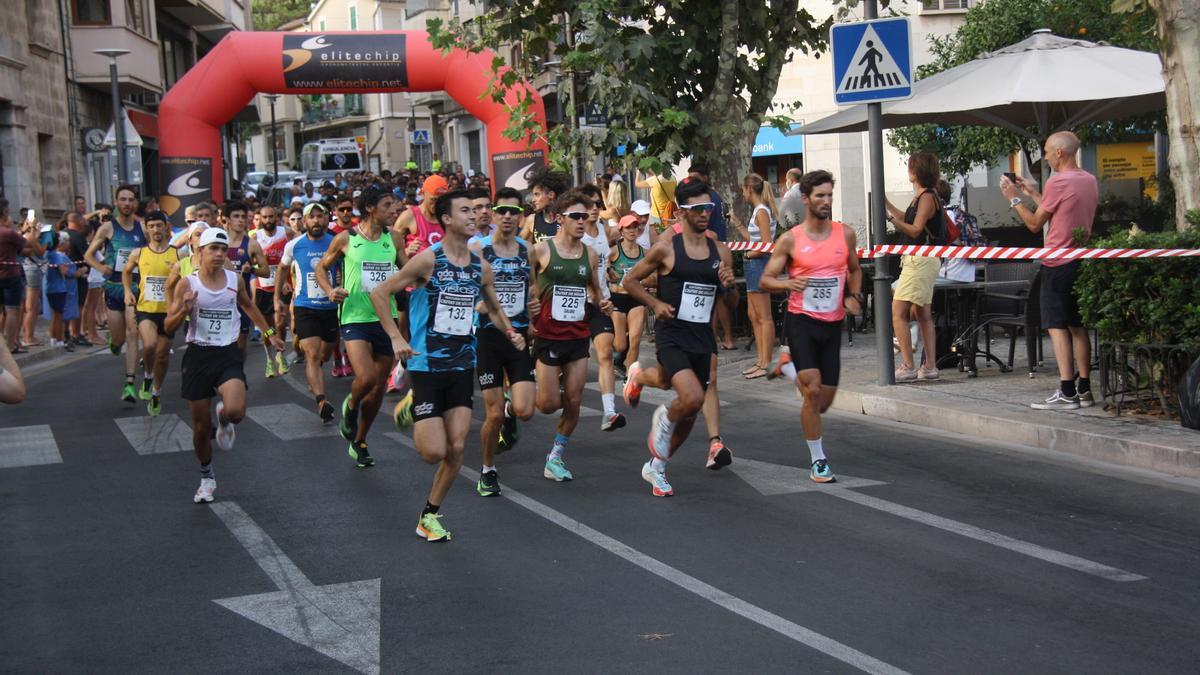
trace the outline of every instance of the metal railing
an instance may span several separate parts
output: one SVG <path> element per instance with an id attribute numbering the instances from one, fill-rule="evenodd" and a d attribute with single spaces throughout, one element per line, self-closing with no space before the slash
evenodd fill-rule
<path id="1" fill-rule="evenodd" d="M 1124 409 L 1140 413 L 1161 414 L 1172 419 L 1178 419 L 1179 383 L 1195 356 L 1178 345 L 1163 345 L 1114 342 L 1100 342 L 1099 347 L 1099 368 L 1102 391 L 1105 399 L 1113 404 L 1118 414 Z"/>

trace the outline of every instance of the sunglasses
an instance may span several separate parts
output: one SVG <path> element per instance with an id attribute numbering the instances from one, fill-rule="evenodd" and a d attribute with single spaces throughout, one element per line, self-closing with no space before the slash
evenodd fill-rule
<path id="1" fill-rule="evenodd" d="M 713 211 L 715 207 L 715 204 L 711 202 L 701 203 L 685 205 L 680 205 L 679 208 L 690 211 L 694 213 L 709 213 Z"/>
<path id="2" fill-rule="evenodd" d="M 351 207 L 340 207 L 336 209 L 339 212 L 350 212 L 354 209 Z"/>
<path id="3" fill-rule="evenodd" d="M 570 212 L 566 213 L 563 213 L 562 216 L 573 220 L 580 221 L 588 219 L 591 215 L 587 212 Z"/>
<path id="4" fill-rule="evenodd" d="M 521 206 L 505 205 L 497 206 L 491 208 L 493 212 L 499 215 L 519 215 L 523 213 L 524 209 Z"/>

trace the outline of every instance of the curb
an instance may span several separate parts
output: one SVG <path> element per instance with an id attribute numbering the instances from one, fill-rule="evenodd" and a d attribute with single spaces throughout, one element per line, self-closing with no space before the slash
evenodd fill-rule
<path id="1" fill-rule="evenodd" d="M 844 388 L 839 390 L 831 408 L 844 412 L 866 415 L 943 431 L 1082 456 L 1114 464 L 1129 466 L 1192 478 L 1200 478 L 1200 450 L 1176 447 L 1158 442 L 1116 438 L 1103 434 L 959 410 L 949 411 L 943 406 L 894 398 Z"/>
<path id="2" fill-rule="evenodd" d="M 23 371 L 35 365 L 55 360 L 61 357 L 69 357 L 74 354 L 60 347 L 49 347 L 37 351 L 13 355 L 13 358 L 18 367 Z M 77 347 L 76 353 L 87 353 L 88 347 Z"/>

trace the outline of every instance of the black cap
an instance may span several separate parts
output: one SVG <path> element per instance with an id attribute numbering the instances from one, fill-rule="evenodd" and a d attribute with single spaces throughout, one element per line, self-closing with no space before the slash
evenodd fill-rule
<path id="1" fill-rule="evenodd" d="M 143 220 L 147 222 L 157 220 L 160 221 L 169 222 L 168 216 L 160 210 L 147 212 Z"/>

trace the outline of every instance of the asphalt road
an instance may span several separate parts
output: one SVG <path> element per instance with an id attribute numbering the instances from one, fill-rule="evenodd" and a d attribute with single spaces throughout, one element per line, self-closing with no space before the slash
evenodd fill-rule
<path id="1" fill-rule="evenodd" d="M 465 474 L 442 507 L 452 543 L 426 544 L 412 533 L 433 473 L 384 417 L 371 433 L 376 468 L 358 471 L 334 429 L 320 427 L 296 369 L 288 382 L 262 379 L 262 349 L 251 346 L 249 418 L 239 427 L 236 450 L 216 455 L 217 503 L 206 507 L 190 502 L 198 479 L 174 357 L 161 419 L 150 424 L 143 406 L 119 403 L 120 364 L 102 353 L 30 376 L 28 401 L 0 412 L 0 669 L 16 672 L 354 672 L 763 672 L 1180 673 L 1200 670 L 1200 486 L 857 417 L 829 416 L 825 438 L 831 466 L 844 480 L 836 486 L 815 486 L 801 473 L 808 463 L 794 399 L 780 383 L 737 382 L 734 366 L 722 370 L 726 437 L 735 454 L 734 471 L 706 471 L 702 431 L 670 463 L 676 497 L 656 500 L 640 477 L 652 404 L 643 403 L 624 430 L 602 434 L 597 416 L 585 416 L 565 456 L 577 480 L 559 485 L 540 476 L 554 421 L 542 415 L 523 427 L 521 444 L 500 459 L 504 498 L 482 500 Z M 477 434 L 471 434 L 466 474 L 479 468 Z M 340 400 L 349 383 L 332 379 L 332 398 Z M 599 410 L 600 394 L 589 388 L 583 404 Z"/>

